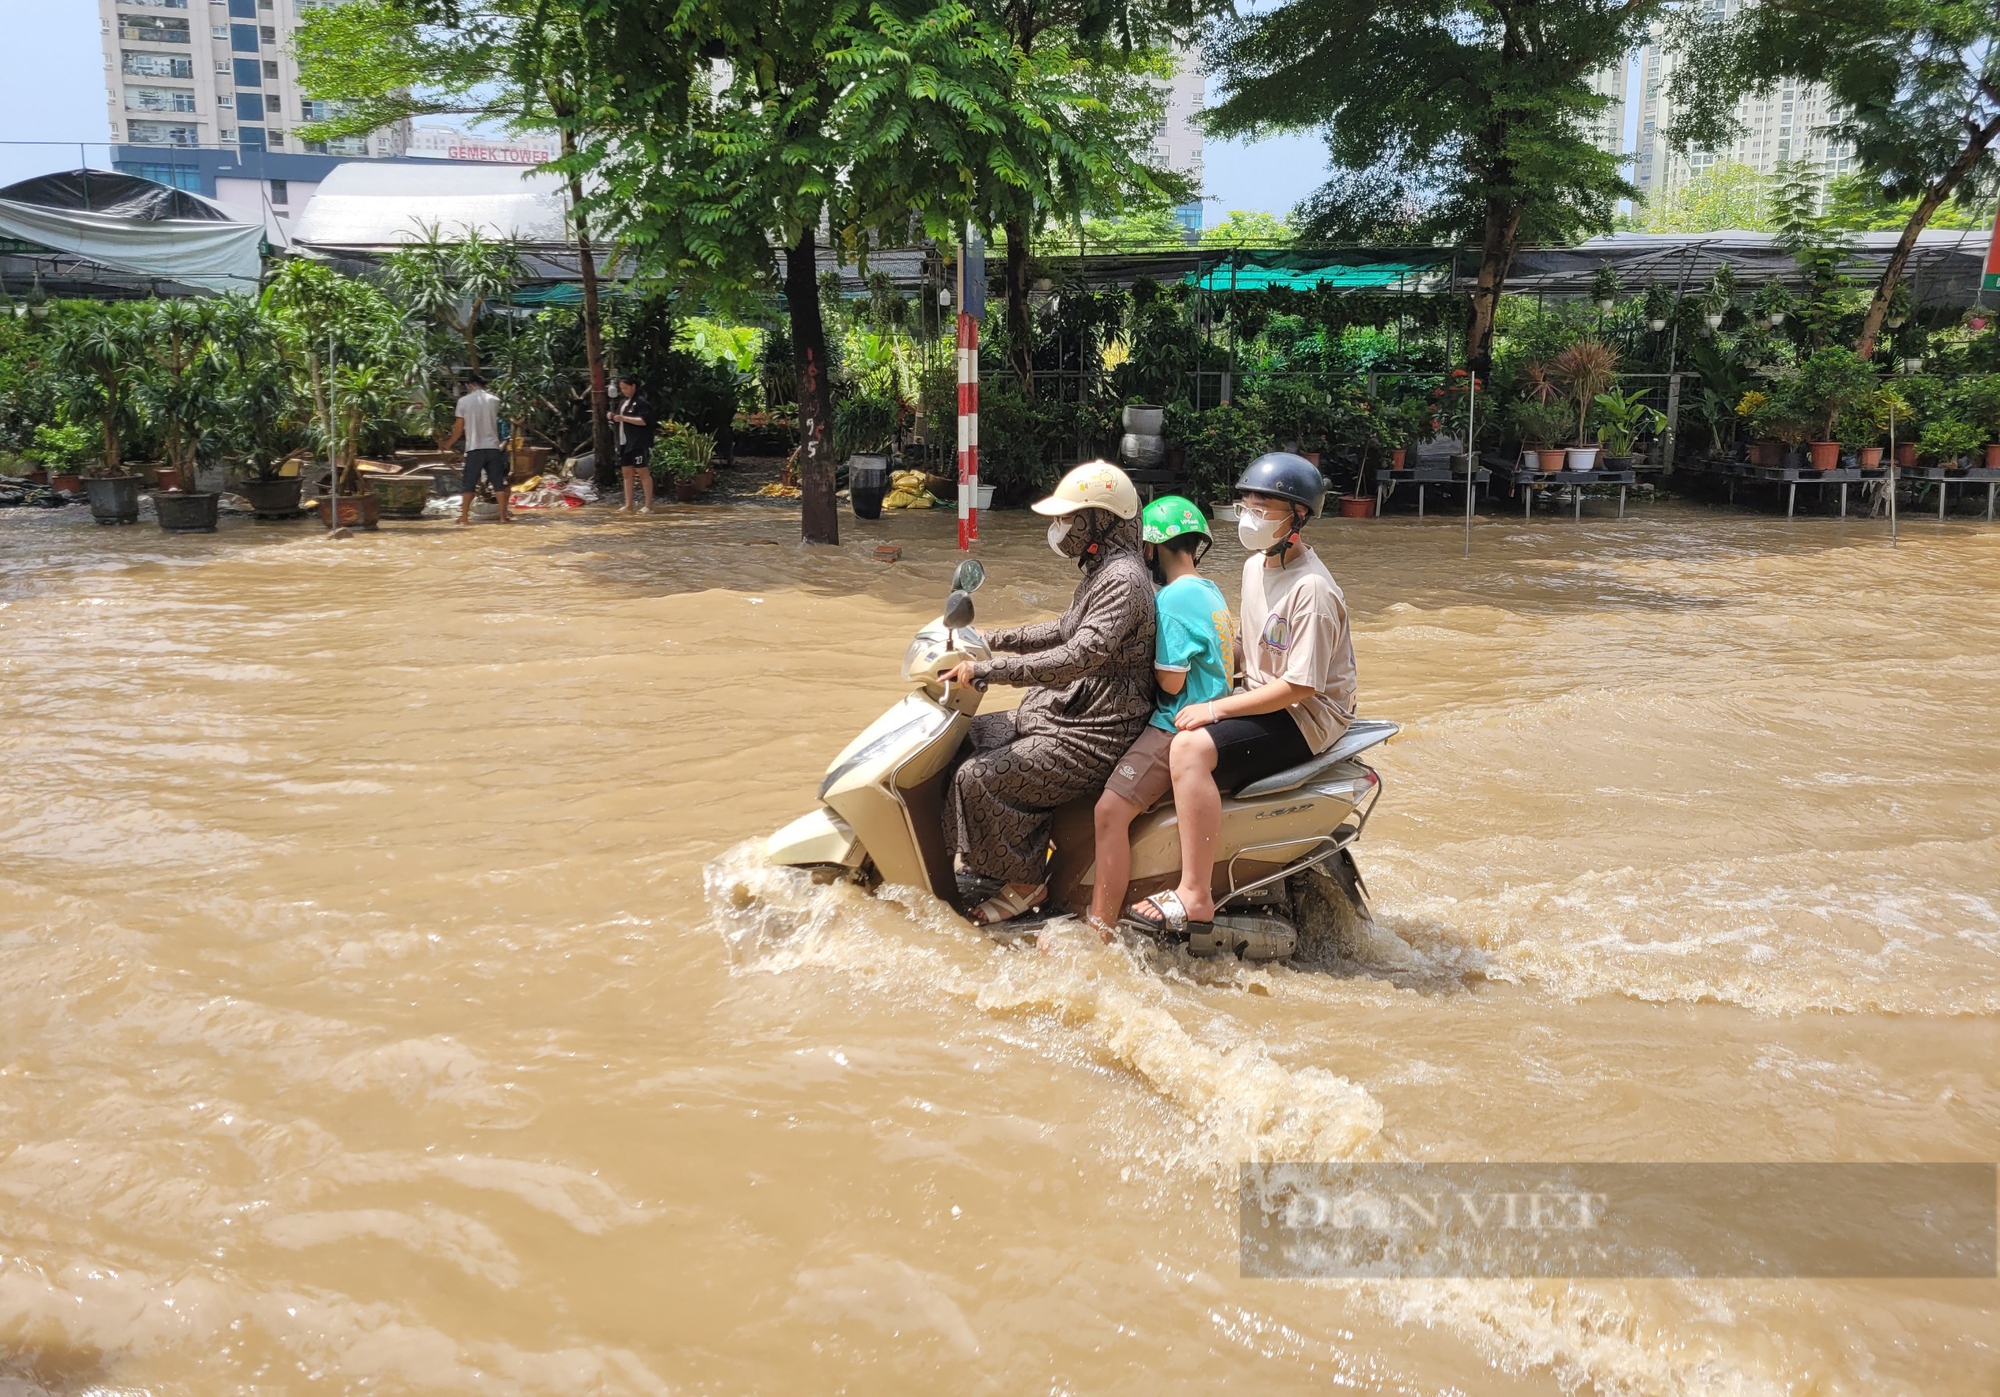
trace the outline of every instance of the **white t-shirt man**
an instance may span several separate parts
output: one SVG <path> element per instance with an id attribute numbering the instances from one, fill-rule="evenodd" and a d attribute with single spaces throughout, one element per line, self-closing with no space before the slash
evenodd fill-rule
<path id="1" fill-rule="evenodd" d="M 456 416 L 464 422 L 464 447 L 467 452 L 500 449 L 502 445 L 498 428 L 499 398 L 482 387 L 475 387 L 459 398 L 456 404 Z"/>
<path id="2" fill-rule="evenodd" d="M 1313 689 L 1312 696 L 1287 708 L 1314 754 L 1326 751 L 1355 718 L 1358 678 L 1343 592 L 1314 551 L 1304 548 L 1299 557 L 1284 567 L 1270 568 L 1262 554 L 1252 553 L 1245 563 L 1242 593 L 1242 648 L 1246 683 L 1252 689 L 1281 679 Z"/>

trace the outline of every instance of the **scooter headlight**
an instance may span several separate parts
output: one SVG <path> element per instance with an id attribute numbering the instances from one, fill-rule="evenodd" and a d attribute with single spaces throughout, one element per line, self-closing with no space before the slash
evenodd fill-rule
<path id="1" fill-rule="evenodd" d="M 940 709 L 921 714 L 908 723 L 885 734 L 864 746 L 826 774 L 816 793 L 816 799 L 824 800 L 828 791 L 852 771 L 878 757 L 893 746 L 905 742 L 925 742 L 938 734 L 950 721 L 950 715 Z"/>

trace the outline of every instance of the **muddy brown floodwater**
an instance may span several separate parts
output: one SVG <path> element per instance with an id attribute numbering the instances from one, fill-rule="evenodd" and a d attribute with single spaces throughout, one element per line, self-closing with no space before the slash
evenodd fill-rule
<path id="1" fill-rule="evenodd" d="M 738 504 L 472 528 L 417 524 L 330 544 L 312 528 L 238 524 L 206 540 L 92 528 L 81 509 L 0 519 L 0 1379 L 8 1393 L 1216 1393 L 1992 1394 L 2000 1383 L 1996 1282 L 1281 1282 L 1238 1277 L 1235 1166 L 1244 1159 L 1992 1160 L 2000 1156 L 1999 531 L 1907 523 L 1896 552 L 1877 523 L 1781 520 L 1659 506 L 1617 521 L 1480 522 L 1469 563 L 1451 524 L 1328 522 L 1319 543 L 1353 604 L 1365 713 L 1408 725 L 1376 761 L 1387 787 L 1362 851 L 1383 931 L 1355 960 L 1304 969 L 1190 962 L 1057 931 L 1047 953 L 997 948 L 922 898 L 871 897 L 760 866 L 755 840 L 807 808 L 828 757 L 902 692 L 896 667 L 912 629 L 937 611 L 953 561 L 944 514 L 853 523 L 841 550 L 804 550 L 791 513 Z M 1072 582 L 1030 515 L 985 520 L 986 622 L 1050 614 Z M 1233 598 L 1240 555 L 1228 540 L 1212 568 Z"/>

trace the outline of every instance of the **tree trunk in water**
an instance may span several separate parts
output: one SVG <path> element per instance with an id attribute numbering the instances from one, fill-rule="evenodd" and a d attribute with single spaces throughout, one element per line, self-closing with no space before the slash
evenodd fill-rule
<path id="1" fill-rule="evenodd" d="M 1892 297 L 1908 258 L 1919 236 L 1937 210 L 1984 157 L 1996 134 L 2000 134 L 2000 117 L 1973 133 L 1966 147 L 1948 170 L 1926 189 L 1889 258 L 1868 309 L 1856 346 L 1857 355 L 1864 360 L 1871 359 Z"/>
<path id="2" fill-rule="evenodd" d="M 818 294 L 815 232 L 809 226 L 786 252 L 785 288 L 796 370 L 801 454 L 801 486 L 803 491 L 802 536 L 806 542 L 837 545 L 839 541 L 833 453 L 831 441 L 831 395 L 826 373 L 827 358 L 825 335 Z"/>
<path id="3" fill-rule="evenodd" d="M 1510 269 L 1522 213 L 1521 207 L 1488 204 L 1482 240 L 1481 259 L 1469 320 L 1467 342 L 1469 367 L 1476 373 L 1490 371 L 1498 302 Z"/>
<path id="4" fill-rule="evenodd" d="M 1033 362 L 1029 307 L 1029 231 L 1024 219 L 1009 219 L 1004 224 L 1007 240 L 1006 285 L 1007 303 L 1007 324 L 1010 358 L 1025 397 L 1032 397 Z"/>
<path id="5" fill-rule="evenodd" d="M 569 180 L 576 239 L 579 251 L 583 306 L 582 312 L 586 357 L 591 379 L 589 405 L 592 449 L 596 468 L 595 481 L 601 493 L 618 474 L 612 435 L 608 422 L 607 373 L 604 358 L 600 301 L 594 253 L 581 203 L 583 196 L 580 178 L 573 174 Z M 574 154 L 574 135 L 565 129 L 561 136 L 564 155 Z"/>

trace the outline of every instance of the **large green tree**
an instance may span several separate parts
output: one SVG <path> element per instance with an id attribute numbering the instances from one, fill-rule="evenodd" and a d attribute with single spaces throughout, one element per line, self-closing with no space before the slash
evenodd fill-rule
<path id="1" fill-rule="evenodd" d="M 908 244 L 916 234 L 951 242 L 968 221 L 990 228 L 1016 190 L 1059 205 L 1067 170 L 1083 183 L 1094 177 L 1089 130 L 1105 103 L 1064 49 L 1022 52 L 990 15 L 950 0 L 729 0 L 662 10 L 649 0 L 592 0 L 583 17 L 593 51 L 607 56 L 605 142 L 592 153 L 603 185 L 591 204 L 653 269 L 694 286 L 740 287 L 769 278 L 778 259 L 798 379 L 805 539 L 837 543 L 828 354 L 818 292 L 818 256 L 823 232 L 844 256 L 864 261 L 872 247 Z M 713 52 L 719 60 L 698 82 L 685 82 L 672 71 L 677 55 Z"/>
<path id="2" fill-rule="evenodd" d="M 1303 238 L 1338 241 L 1476 242 L 1480 261 L 1467 324 L 1468 356 L 1479 365 L 1490 360 L 1495 314 L 1517 251 L 1525 243 L 1566 242 L 1611 227 L 1616 201 L 1636 194 L 1619 170 L 1620 159 L 1595 145 L 1590 129 L 1609 100 L 1592 89 L 1591 75 L 1624 62 L 1666 0 L 1294 0 L 1273 9 L 1247 13 L 1223 25 L 1212 53 L 1224 80 L 1226 99 L 1208 113 L 1206 130 L 1225 137 L 1311 129 L 1326 133 L 1334 176 L 1294 217 Z"/>
<path id="3" fill-rule="evenodd" d="M 1837 113 L 1827 135 L 1853 144 L 1858 164 L 1880 202 L 1915 201 L 1872 297 L 1855 347 L 1864 359 L 1871 356 L 1897 285 L 1919 235 L 1948 200 L 1968 204 L 1988 196 L 1996 182 L 1992 146 L 2000 134 L 2000 6 L 1963 0 L 1763 0 L 1726 17 L 1693 6 L 1680 16 L 1687 61 L 1677 66 L 1673 95 L 1679 116 L 1672 135 L 1682 145 L 1718 146 L 1734 134 L 1736 103 L 1744 94 L 1762 92 L 1788 77 L 1827 84 Z"/>
<path id="4" fill-rule="evenodd" d="M 581 16 L 588 0 L 482 0 L 475 5 L 453 0 L 347 0 L 344 4 L 307 9 L 294 44 L 306 92 L 333 103 L 334 113 L 300 132 L 309 139 L 364 133 L 413 116 L 447 115 L 504 123 L 515 130 L 555 132 L 562 152 L 553 167 L 568 181 L 573 236 L 578 248 L 593 449 L 600 464 L 611 460 L 604 339 L 595 249 L 581 181 L 593 142 L 603 139 L 603 68 Z M 664 65 L 654 79 L 687 82 L 698 68 L 696 55 L 655 55 Z"/>
<path id="5" fill-rule="evenodd" d="M 1056 74 L 1093 94 L 1093 102 L 1072 109 L 1068 141 L 1050 141 L 1018 152 L 1038 164 L 1031 178 L 985 182 L 985 217 L 1005 235 L 1006 336 L 1012 363 L 1025 388 L 1032 381 L 1031 260 L 1033 239 L 1052 223 L 1065 222 L 1074 229 L 1086 214 L 1113 215 L 1128 207 L 1165 207 L 1198 194 L 1183 177 L 1151 163 L 1152 139 L 1165 114 L 1164 85 L 1180 61 L 1171 46 L 1189 40 L 1197 15 L 1194 0 L 986 0 L 987 9 L 1040 80 Z"/>

